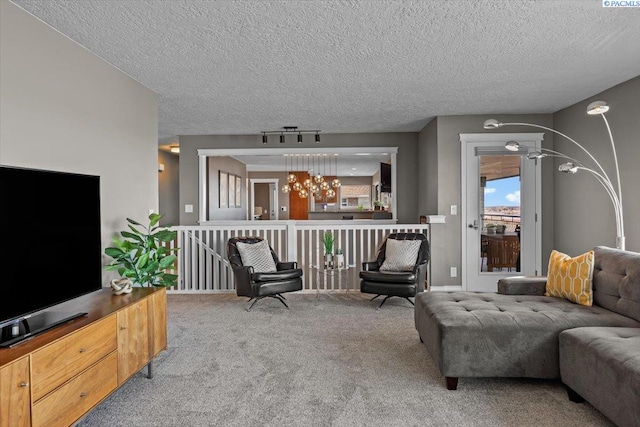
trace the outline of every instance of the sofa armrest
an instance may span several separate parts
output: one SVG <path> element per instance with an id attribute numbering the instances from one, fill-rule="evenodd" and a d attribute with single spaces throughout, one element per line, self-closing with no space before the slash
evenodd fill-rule
<path id="1" fill-rule="evenodd" d="M 371 262 L 363 262 L 362 265 L 362 270 L 365 271 L 379 271 L 379 267 L 380 267 L 377 261 L 373 261 Z"/>
<path id="2" fill-rule="evenodd" d="M 506 295 L 545 295 L 547 277 L 541 276 L 516 276 L 514 277 L 504 278 L 498 280 L 498 293 Z"/>

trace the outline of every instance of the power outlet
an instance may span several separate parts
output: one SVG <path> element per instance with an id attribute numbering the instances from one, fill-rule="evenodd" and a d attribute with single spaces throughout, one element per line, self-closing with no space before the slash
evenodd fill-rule
<path id="1" fill-rule="evenodd" d="M 457 215 L 457 210 L 458 212 L 457 205 L 451 205 L 450 208 L 450 214 L 453 215 Z"/>
<path id="2" fill-rule="evenodd" d="M 451 267 L 450 270 L 450 277 L 455 278 L 453 277 L 457 277 L 457 267 Z"/>

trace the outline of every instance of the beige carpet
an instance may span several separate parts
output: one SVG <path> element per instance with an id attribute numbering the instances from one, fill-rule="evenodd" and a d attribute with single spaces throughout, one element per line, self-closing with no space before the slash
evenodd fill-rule
<path id="1" fill-rule="evenodd" d="M 576 404 L 569 401 L 560 382 L 543 380 L 461 378 L 458 391 L 448 391 L 441 376 L 414 328 L 413 307 L 406 301 L 391 298 L 380 310 L 361 293 L 343 294 L 287 294 L 290 311 L 274 299 L 262 300 L 248 313 L 246 299 L 230 294 L 204 295 L 169 295 L 168 300 L 169 345 L 156 359 L 156 377 L 150 380 L 138 373 L 83 420 L 81 426 L 431 426 L 608 426 L 613 425 L 588 403 Z"/>

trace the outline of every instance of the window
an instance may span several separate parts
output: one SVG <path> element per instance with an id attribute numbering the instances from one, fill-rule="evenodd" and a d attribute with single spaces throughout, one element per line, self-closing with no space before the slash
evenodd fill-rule
<path id="1" fill-rule="evenodd" d="M 340 203 L 341 209 L 353 209 L 361 206 L 365 209 L 371 209 L 371 186 L 367 185 L 342 185 L 340 188 Z"/>

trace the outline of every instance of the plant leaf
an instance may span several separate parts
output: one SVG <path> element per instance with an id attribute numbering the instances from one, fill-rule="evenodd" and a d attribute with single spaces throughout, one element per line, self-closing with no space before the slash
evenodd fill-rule
<path id="1" fill-rule="evenodd" d="M 176 257 L 175 255 L 171 255 L 162 259 L 159 264 L 160 268 L 164 270 L 165 269 L 171 266 L 172 266 L 176 259 Z"/>

